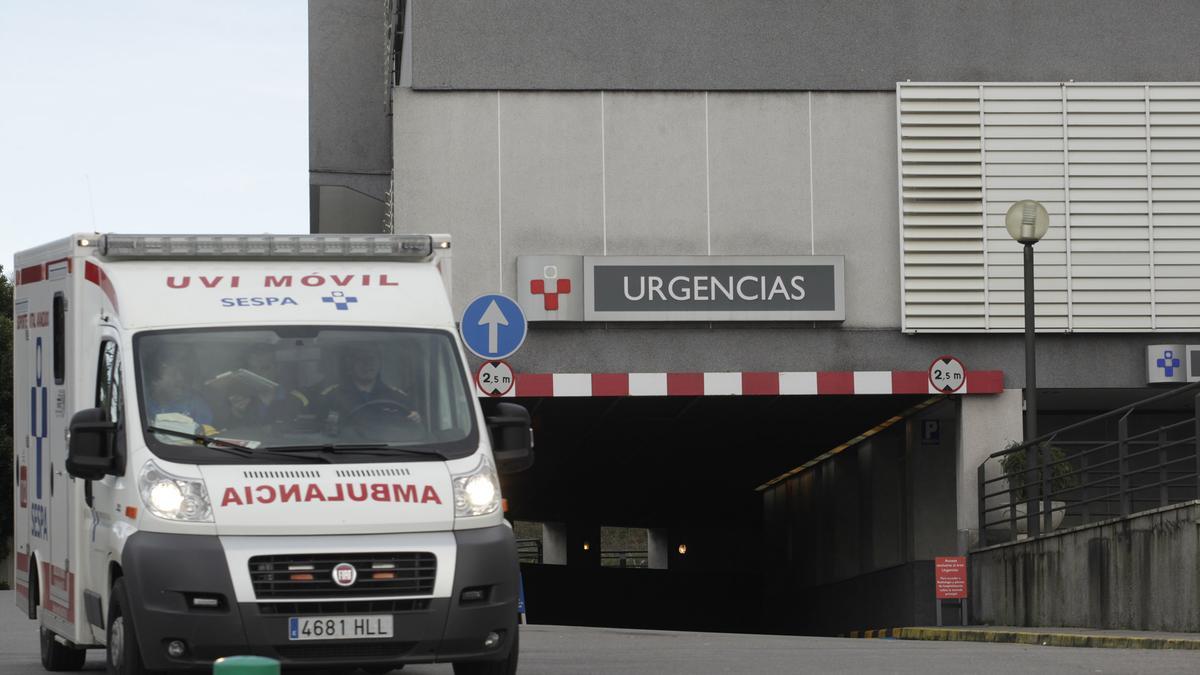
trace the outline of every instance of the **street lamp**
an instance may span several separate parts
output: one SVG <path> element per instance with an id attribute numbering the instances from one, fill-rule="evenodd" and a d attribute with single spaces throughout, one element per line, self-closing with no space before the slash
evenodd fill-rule
<path id="1" fill-rule="evenodd" d="M 1037 398 L 1035 332 L 1034 256 L 1033 247 L 1047 232 L 1050 219 L 1045 208 L 1038 202 L 1031 200 L 1023 200 L 1013 204 L 1007 211 L 1005 225 L 1011 237 L 1024 246 L 1024 316 L 1025 338 L 1025 421 L 1024 441 L 1028 443 L 1037 438 Z M 1039 500 L 1045 500 L 1044 507 L 1049 528 L 1050 495 L 1042 493 L 1040 488 L 1047 485 L 1048 475 L 1047 458 L 1041 456 L 1040 448 L 1027 447 L 1025 451 L 1029 467 L 1036 480 L 1028 486 L 1031 499 L 1027 510 L 1028 530 L 1031 536 L 1036 537 L 1040 535 Z"/>
<path id="2" fill-rule="evenodd" d="M 1007 211 L 1005 225 L 1011 237 L 1023 245 L 1024 251 L 1024 309 L 1026 378 L 1025 387 L 1025 442 L 1032 441 L 1037 435 L 1037 414 L 1035 328 L 1034 271 L 1034 259 L 1033 246 L 1046 234 L 1049 224 L 1049 216 L 1043 205 L 1034 200 L 1023 200 L 1013 204 Z"/>

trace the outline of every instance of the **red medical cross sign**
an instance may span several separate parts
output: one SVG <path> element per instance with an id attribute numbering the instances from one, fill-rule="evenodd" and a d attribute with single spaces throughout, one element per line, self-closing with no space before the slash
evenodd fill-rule
<path id="1" fill-rule="evenodd" d="M 552 280 L 536 279 L 531 281 L 530 288 L 532 294 L 537 295 L 543 295 L 544 303 L 544 309 L 548 311 L 555 311 L 559 309 L 558 295 L 563 294 L 570 294 L 571 290 L 571 283 L 570 279 L 558 279 Z M 547 290 L 546 285 L 547 281 L 554 281 L 554 290 Z"/>

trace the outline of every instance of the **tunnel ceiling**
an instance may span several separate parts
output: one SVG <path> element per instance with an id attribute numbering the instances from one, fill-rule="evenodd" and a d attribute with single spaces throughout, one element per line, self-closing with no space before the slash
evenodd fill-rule
<path id="1" fill-rule="evenodd" d="M 517 399 L 533 412 L 537 459 L 533 470 L 504 478 L 504 487 L 514 519 L 548 520 L 587 519 L 609 525 L 657 526 L 684 521 L 742 522 L 761 513 L 760 497 L 753 488 L 928 398 L 924 396 L 784 396 L 776 397 L 654 397 Z"/>

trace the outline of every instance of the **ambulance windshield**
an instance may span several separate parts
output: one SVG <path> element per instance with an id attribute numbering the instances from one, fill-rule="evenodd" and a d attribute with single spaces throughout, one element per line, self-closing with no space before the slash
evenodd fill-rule
<path id="1" fill-rule="evenodd" d="M 149 332 L 135 337 L 139 400 L 146 439 L 153 452 L 173 461 L 185 461 L 256 462 L 276 449 L 306 447 L 402 448 L 409 456 L 415 449 L 436 452 L 438 456 L 465 456 L 474 451 L 478 440 L 465 375 L 451 334 L 437 330 L 327 327 L 268 327 L 235 330 L 211 329 Z M 373 461 L 388 461 L 402 453 L 372 453 Z M 220 440 L 213 443 L 196 442 L 197 435 Z M 364 461 L 362 456 L 347 456 L 347 461 Z"/>

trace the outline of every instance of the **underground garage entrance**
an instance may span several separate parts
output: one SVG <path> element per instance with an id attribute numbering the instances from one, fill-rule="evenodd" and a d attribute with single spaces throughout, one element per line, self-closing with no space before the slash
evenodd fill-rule
<path id="1" fill-rule="evenodd" d="M 521 397 L 534 419 L 537 460 L 531 471 L 504 477 L 509 512 L 519 539 L 529 622 L 535 623 L 713 631 L 833 634 L 866 627 L 912 624 L 932 612 L 932 557 L 954 553 L 958 400 L 925 395 Z"/>

